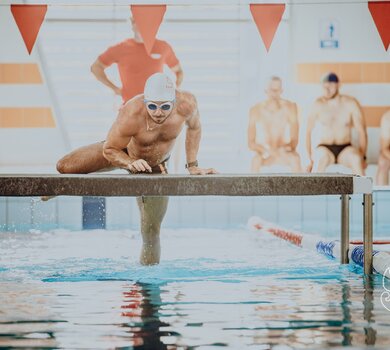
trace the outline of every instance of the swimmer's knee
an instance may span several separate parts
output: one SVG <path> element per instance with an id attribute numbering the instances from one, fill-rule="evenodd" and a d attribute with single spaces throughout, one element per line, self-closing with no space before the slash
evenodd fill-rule
<path id="1" fill-rule="evenodd" d="M 75 168 L 71 163 L 71 162 L 64 157 L 57 162 L 56 167 L 57 171 L 61 174 L 73 174 L 77 173 L 76 169 Z"/>
<path id="2" fill-rule="evenodd" d="M 384 171 L 388 171 L 390 168 L 390 161 L 381 155 L 380 156 L 378 160 L 378 170 Z"/>
<path id="3" fill-rule="evenodd" d="M 326 160 L 326 161 L 330 161 L 330 156 L 328 152 L 325 148 L 320 146 L 321 147 L 318 147 L 314 150 L 313 155 L 314 160 L 318 162 Z"/>
<path id="4" fill-rule="evenodd" d="M 161 227 L 161 222 L 144 222 L 142 226 L 142 233 L 144 234 L 151 235 L 153 236 L 149 236 L 148 239 L 153 240 L 158 238 L 159 236 L 160 231 Z"/>
<path id="5" fill-rule="evenodd" d="M 56 167 L 57 171 L 61 174 L 65 174 L 69 173 L 67 163 L 63 158 L 57 162 Z"/>
<path id="6" fill-rule="evenodd" d="M 362 160 L 362 159 L 359 153 L 357 151 L 355 152 L 351 153 L 349 157 L 351 164 L 358 166 L 361 164 Z"/>

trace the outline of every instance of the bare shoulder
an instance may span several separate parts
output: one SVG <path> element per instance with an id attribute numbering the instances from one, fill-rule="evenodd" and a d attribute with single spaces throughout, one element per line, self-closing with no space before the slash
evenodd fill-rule
<path id="1" fill-rule="evenodd" d="M 325 99 L 322 97 L 318 97 L 314 102 L 312 107 L 313 111 L 320 111 L 326 103 Z"/>
<path id="2" fill-rule="evenodd" d="M 390 109 L 384 113 L 381 119 L 381 127 L 386 128 L 390 128 Z"/>
<path id="3" fill-rule="evenodd" d="M 342 103 L 352 108 L 360 108 L 360 104 L 358 100 L 355 97 L 347 95 L 340 95 L 340 99 Z"/>
<path id="4" fill-rule="evenodd" d="M 295 102 L 285 99 L 281 99 L 281 101 L 282 105 L 290 110 L 295 110 L 297 108 L 297 104 Z"/>
<path id="5" fill-rule="evenodd" d="M 390 109 L 388 110 L 383 114 L 382 119 L 385 121 L 390 123 Z"/>
<path id="6" fill-rule="evenodd" d="M 257 103 L 250 108 L 250 116 L 257 119 L 258 118 L 260 117 L 262 109 L 264 108 L 264 102 L 261 102 Z"/>
<path id="7" fill-rule="evenodd" d="M 197 110 L 197 102 L 195 96 L 191 93 L 186 91 L 178 90 L 176 96 L 176 103 L 178 115 L 179 114 L 183 116 L 186 117 L 192 116 Z"/>
<path id="8" fill-rule="evenodd" d="M 136 123 L 140 120 L 144 111 L 143 95 L 137 95 L 125 103 L 120 109 L 118 114 L 117 121 L 120 124 L 124 124 L 128 125 Z"/>

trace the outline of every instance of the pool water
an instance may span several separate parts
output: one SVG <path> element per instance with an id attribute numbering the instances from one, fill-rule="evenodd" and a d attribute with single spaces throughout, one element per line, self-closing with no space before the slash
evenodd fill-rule
<path id="1" fill-rule="evenodd" d="M 141 243 L 139 234 L 135 231 L 82 231 L 78 232 L 59 230 L 48 232 L 0 233 L 0 348 L 79 349 L 242 349 L 247 347 L 257 349 L 318 349 L 351 345 L 358 348 L 374 345 L 386 349 L 390 347 L 390 311 L 381 304 L 381 296 L 384 291 L 382 277 L 377 275 L 372 279 L 364 279 L 360 267 L 344 266 L 317 253 L 301 249 L 271 236 L 242 229 L 220 230 L 196 229 L 162 230 L 162 256 L 160 265 L 149 267 L 139 266 L 138 259 Z"/>

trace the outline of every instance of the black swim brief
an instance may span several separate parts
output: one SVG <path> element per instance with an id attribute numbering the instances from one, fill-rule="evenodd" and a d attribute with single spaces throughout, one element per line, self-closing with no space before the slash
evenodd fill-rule
<path id="1" fill-rule="evenodd" d="M 327 148 L 335 157 L 335 162 L 337 165 L 338 161 L 338 157 L 339 155 L 346 147 L 351 146 L 351 143 L 348 143 L 340 145 L 332 144 L 331 145 L 325 144 L 320 144 L 316 147 L 322 146 Z"/>
<path id="2" fill-rule="evenodd" d="M 170 157 L 169 155 L 166 159 L 159 164 L 151 167 L 152 171 L 151 173 L 154 174 L 168 174 L 167 164 Z M 137 174 L 142 173 L 149 174 L 151 174 L 147 171 L 143 172 L 137 172 Z M 128 152 L 127 148 L 124 148 L 123 150 L 127 155 L 128 153 Z M 128 169 L 129 173 L 131 173 L 133 172 L 130 172 Z"/>

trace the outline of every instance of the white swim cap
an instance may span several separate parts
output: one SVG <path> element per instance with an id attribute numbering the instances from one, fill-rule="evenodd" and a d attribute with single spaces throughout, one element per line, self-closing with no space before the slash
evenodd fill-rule
<path id="1" fill-rule="evenodd" d="M 145 100 L 155 101 L 162 102 L 168 101 L 172 101 L 176 98 L 175 91 L 175 85 L 171 79 L 167 75 L 163 73 L 155 73 L 148 78 L 145 84 L 144 92 L 144 96 Z"/>

